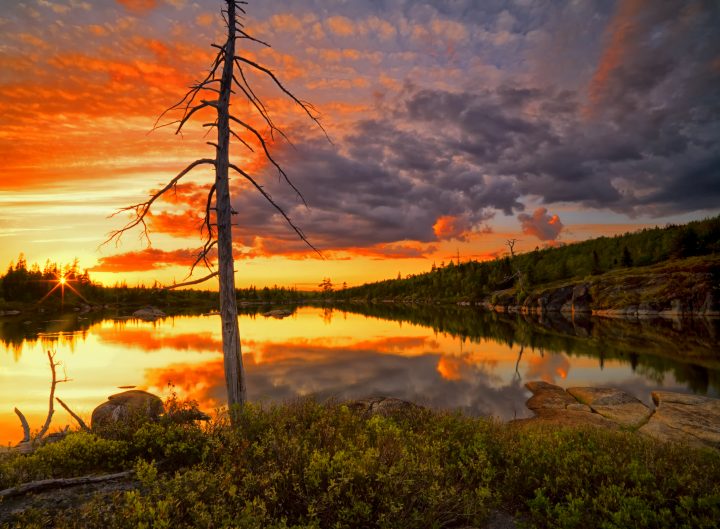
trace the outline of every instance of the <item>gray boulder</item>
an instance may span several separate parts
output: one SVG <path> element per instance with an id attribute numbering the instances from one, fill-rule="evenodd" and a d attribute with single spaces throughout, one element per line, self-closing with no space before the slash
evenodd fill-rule
<path id="1" fill-rule="evenodd" d="M 163 412 L 164 408 L 162 400 L 155 395 L 141 390 L 130 390 L 107 397 L 108 401 L 98 406 L 93 410 L 91 418 L 91 429 L 94 430 L 119 423 L 137 420 L 157 420 Z"/>
<path id="2" fill-rule="evenodd" d="M 146 321 L 154 321 L 161 318 L 166 317 L 165 313 L 157 308 L 152 306 L 147 306 L 133 312 L 133 317 Z"/>

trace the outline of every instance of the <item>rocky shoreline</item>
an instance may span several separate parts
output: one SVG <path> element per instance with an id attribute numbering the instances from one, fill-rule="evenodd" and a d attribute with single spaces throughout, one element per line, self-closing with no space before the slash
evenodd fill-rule
<path id="1" fill-rule="evenodd" d="M 527 382 L 526 387 L 534 394 L 525 405 L 536 414 L 533 418 L 513 421 L 517 424 L 548 424 L 560 426 L 591 426 L 630 430 L 663 441 L 683 442 L 693 446 L 720 449 L 720 400 L 703 396 L 656 390 L 651 393 L 655 409 L 650 408 L 636 398 L 618 389 L 610 388 L 576 387 L 566 389 L 541 381 Z"/>
<path id="2" fill-rule="evenodd" d="M 548 313 L 561 313 L 566 316 L 579 317 L 592 315 L 627 318 L 654 318 L 715 317 L 720 316 L 720 260 L 714 257 L 701 260 L 663 263 L 657 265 L 612 271 L 604 274 L 548 285 L 522 288 L 518 286 L 495 292 L 480 303 L 489 311 L 544 315 Z"/>

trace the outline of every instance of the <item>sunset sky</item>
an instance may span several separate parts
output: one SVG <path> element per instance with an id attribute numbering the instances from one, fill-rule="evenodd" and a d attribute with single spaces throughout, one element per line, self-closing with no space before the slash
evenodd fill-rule
<path id="1" fill-rule="evenodd" d="M 249 0 L 246 28 L 273 47 L 246 46 L 241 53 L 270 67 L 297 96 L 316 105 L 331 141 L 262 77 L 250 79 L 293 144 L 279 140 L 270 147 L 308 202 L 307 209 L 269 166 L 239 146 L 232 150 L 235 162 L 256 176 L 325 257 L 321 259 L 302 243 L 263 199 L 239 180 L 232 180 L 238 286 L 275 284 L 313 289 L 324 276 L 348 285 L 424 271 L 459 254 L 461 259 L 485 259 L 504 254 L 504 240 L 517 237 L 520 250 L 714 215 L 720 210 L 720 4 L 716 0 L 531 1 L 465 0 Z M 149 133 L 161 112 L 181 98 L 189 84 L 203 77 L 222 38 L 221 0 L 0 0 L 0 271 L 23 252 L 29 262 L 78 260 L 96 281 L 182 282 L 201 242 L 199 217 L 212 176 L 206 168 L 189 174 L 171 197 L 155 204 L 149 223 L 151 246 L 135 231 L 124 236 L 119 246 L 101 243 L 128 220 L 126 215 L 107 218 L 119 208 L 140 202 L 195 159 L 214 156 L 202 126 L 212 114 L 191 121 L 182 137 L 165 127 Z M 257 122 L 247 104 L 238 99 L 233 111 Z"/>

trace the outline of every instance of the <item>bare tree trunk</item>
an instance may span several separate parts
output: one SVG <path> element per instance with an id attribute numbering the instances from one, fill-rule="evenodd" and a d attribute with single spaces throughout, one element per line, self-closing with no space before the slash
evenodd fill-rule
<path id="1" fill-rule="evenodd" d="M 213 165 L 216 172 L 214 183 L 208 192 L 201 235 L 205 230 L 205 242 L 191 267 L 189 278 L 198 263 L 204 263 L 211 273 L 202 278 L 172 285 L 164 288 L 177 288 L 194 285 L 218 276 L 225 376 L 231 420 L 236 423 L 237 412 L 247 399 L 237 315 L 232 238 L 232 211 L 229 186 L 229 169 L 233 171 L 251 184 L 279 213 L 301 240 L 322 257 L 321 253 L 312 245 L 279 204 L 275 202 L 259 182 L 237 165 L 230 163 L 229 150 L 231 136 L 251 151 L 255 152 L 250 143 L 243 139 L 243 134 L 262 148 L 260 152 L 305 204 L 304 199 L 282 168 L 271 155 L 268 142 L 255 127 L 231 113 L 230 103 L 234 85 L 267 127 L 272 141 L 275 133 L 287 140 L 285 133 L 274 124 L 265 105 L 253 89 L 244 69 L 265 76 L 288 97 L 316 124 L 329 140 L 313 106 L 299 99 L 288 90 L 271 70 L 256 62 L 236 53 L 236 40 L 241 39 L 266 47 L 270 45 L 247 34 L 242 21 L 246 0 L 223 0 L 228 8 L 222 12 L 228 31 L 225 46 L 213 45 L 218 51 L 209 71 L 203 80 L 194 84 L 180 101 L 163 112 L 158 118 L 153 129 L 177 124 L 175 133 L 179 134 L 192 116 L 203 110 L 216 109 L 217 120 L 202 126 L 217 128 L 217 144 L 208 142 L 216 148 L 215 159 L 204 158 L 195 160 L 145 201 L 121 209 L 116 213 L 133 212 L 133 217 L 125 226 L 113 232 L 106 241 L 119 240 L 123 233 L 136 227 L 142 228 L 142 235 L 150 242 L 146 220 L 155 201 L 168 192 L 175 189 L 179 181 L 198 166 Z M 179 119 L 163 124 L 159 123 L 165 115 L 178 110 L 181 114 Z M 217 247 L 217 271 L 212 270 L 212 251 Z M 230 128 L 231 121 L 237 126 L 239 133 Z M 203 97 L 209 94 L 216 94 L 209 101 Z M 222 77 L 216 77 L 222 64 Z M 216 223 L 211 221 L 214 208 Z"/>
<path id="2" fill-rule="evenodd" d="M 225 374 L 229 406 L 232 419 L 236 416 L 237 408 L 246 402 L 246 388 L 243 369 L 237 312 L 232 241 L 232 212 L 230 200 L 228 171 L 229 167 L 229 142 L 230 138 L 229 109 L 233 78 L 233 59 L 235 52 L 235 1 L 227 0 L 228 14 L 228 37 L 225 47 L 225 58 L 217 110 L 218 116 L 217 130 L 218 136 L 216 164 L 216 210 L 218 237 L 218 258 L 220 311 Z"/>

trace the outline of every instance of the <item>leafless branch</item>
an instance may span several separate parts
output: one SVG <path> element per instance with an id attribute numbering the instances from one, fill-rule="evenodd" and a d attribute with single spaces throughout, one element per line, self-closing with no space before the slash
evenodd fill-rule
<path id="1" fill-rule="evenodd" d="M 229 164 L 229 167 L 236 171 L 251 183 L 264 197 L 283 217 L 287 223 L 305 243 L 321 257 L 324 258 L 321 252 L 313 245 L 308 240 L 300 228 L 295 225 L 286 213 L 259 184 L 248 174 L 233 164 Z"/>
<path id="2" fill-rule="evenodd" d="M 270 116 L 269 112 L 260 98 L 255 94 L 243 72 L 242 68 L 238 64 L 238 69 L 240 73 L 243 83 L 240 83 L 234 75 L 233 77 L 233 81 L 241 90 L 247 99 L 254 107 L 266 123 L 270 131 L 271 138 L 274 138 L 274 133 L 276 132 L 280 135 L 292 146 L 292 143 L 284 131 L 275 125 Z"/>
<path id="3" fill-rule="evenodd" d="M 30 428 L 27 420 L 21 411 L 17 408 L 15 408 L 14 411 L 18 417 L 21 423 L 23 430 L 23 438 L 20 443 L 30 442 Z"/>
<path id="4" fill-rule="evenodd" d="M 57 384 L 63 382 L 67 382 L 67 377 L 61 380 L 57 379 L 56 367 L 61 364 L 56 362 L 55 361 L 55 354 L 48 350 L 47 354 L 50 366 L 52 378 L 49 398 L 48 413 L 45 423 L 37 435 L 36 440 L 41 440 L 45 435 L 49 429 L 54 412 L 54 396 Z"/>
<path id="5" fill-rule="evenodd" d="M 165 290 L 169 290 L 182 287 L 187 286 L 198 284 L 208 280 L 218 275 L 220 272 L 216 271 L 202 278 L 186 282 L 171 285 L 164 287 Z"/>
<path id="6" fill-rule="evenodd" d="M 264 73 L 271 78 L 278 88 L 282 91 L 296 103 L 310 118 L 323 132 L 327 140 L 332 143 L 326 131 L 320 122 L 319 119 L 312 111 L 317 112 L 315 108 L 309 103 L 299 99 L 283 85 L 271 70 L 253 61 L 241 56 L 236 56 L 233 58 L 236 62 L 238 61 L 243 62 Z"/>
<path id="7" fill-rule="evenodd" d="M 234 37 L 237 39 L 246 39 L 257 43 L 269 48 L 271 48 L 270 44 L 251 36 L 240 27 L 236 27 L 237 31 L 241 35 Z"/>
<path id="8" fill-rule="evenodd" d="M 100 476 L 96 476 L 90 475 L 71 478 L 46 479 L 27 483 L 11 488 L 0 491 L 0 500 L 11 497 L 23 495 L 32 492 L 37 492 L 45 490 L 90 484 L 126 478 L 134 474 L 135 470 L 128 470 L 122 472 Z"/>
<path id="9" fill-rule="evenodd" d="M 245 146 L 247 148 L 252 152 L 255 152 L 251 145 L 250 145 L 245 141 L 231 129 L 229 129 L 229 133 Z"/>
<path id="10" fill-rule="evenodd" d="M 262 147 L 266 157 L 278 171 L 281 177 L 283 177 L 286 182 L 296 193 L 306 207 L 308 207 L 303 195 L 295 185 L 291 181 L 280 165 L 274 160 L 267 147 L 267 143 L 260 133 L 256 129 L 239 119 L 229 114 L 229 119 L 236 122 L 252 133 L 255 136 Z"/>
<path id="11" fill-rule="evenodd" d="M 82 430 L 86 431 L 90 431 L 90 429 L 80 416 L 79 416 L 69 408 L 69 406 L 65 403 L 58 397 L 56 397 L 57 402 L 70 414 L 73 419 L 78 423 Z"/>
<path id="12" fill-rule="evenodd" d="M 180 179 L 197 166 L 205 164 L 215 166 L 215 160 L 211 159 L 200 159 L 193 162 L 171 180 L 160 190 L 156 192 L 145 202 L 122 208 L 113 214 L 111 217 L 126 211 L 134 211 L 135 217 L 122 228 L 113 232 L 103 244 L 106 244 L 114 239 L 119 240 L 123 233 L 139 225 L 143 226 L 143 235 L 149 241 L 145 219 L 153 203 L 165 193 L 174 187 Z"/>
<path id="13" fill-rule="evenodd" d="M 192 276 L 197 265 L 202 261 L 207 269 L 211 271 L 212 266 L 208 259 L 210 252 L 218 243 L 217 239 L 207 239 L 203 247 L 199 252 L 195 260 L 191 266 L 190 271 L 186 278 Z"/>
<path id="14" fill-rule="evenodd" d="M 213 231 L 211 223 L 211 211 L 212 201 L 216 188 L 216 184 L 213 183 L 208 193 L 205 211 L 205 216 L 203 226 L 207 228 L 208 235 L 208 239 L 212 239 L 213 235 Z M 202 232 L 202 226 L 201 228 L 201 234 Z"/>
<path id="15" fill-rule="evenodd" d="M 183 118 L 180 121 L 178 126 L 176 130 L 176 134 L 180 133 L 181 129 L 190 118 L 193 114 L 202 109 L 211 106 L 216 106 L 216 104 L 212 104 L 212 102 L 202 101 L 201 104 L 194 107 L 184 114 Z"/>
<path id="16" fill-rule="evenodd" d="M 156 120 L 151 131 L 161 127 L 158 125 L 164 116 L 170 112 L 184 107 L 183 112 L 184 117 L 193 103 L 195 98 L 200 91 L 206 88 L 207 85 L 221 80 L 215 77 L 218 67 L 223 63 L 224 53 L 224 49 L 221 49 L 216 56 L 208 73 L 203 80 L 190 87 L 190 91 L 186 92 L 182 99 L 162 112 Z"/>

